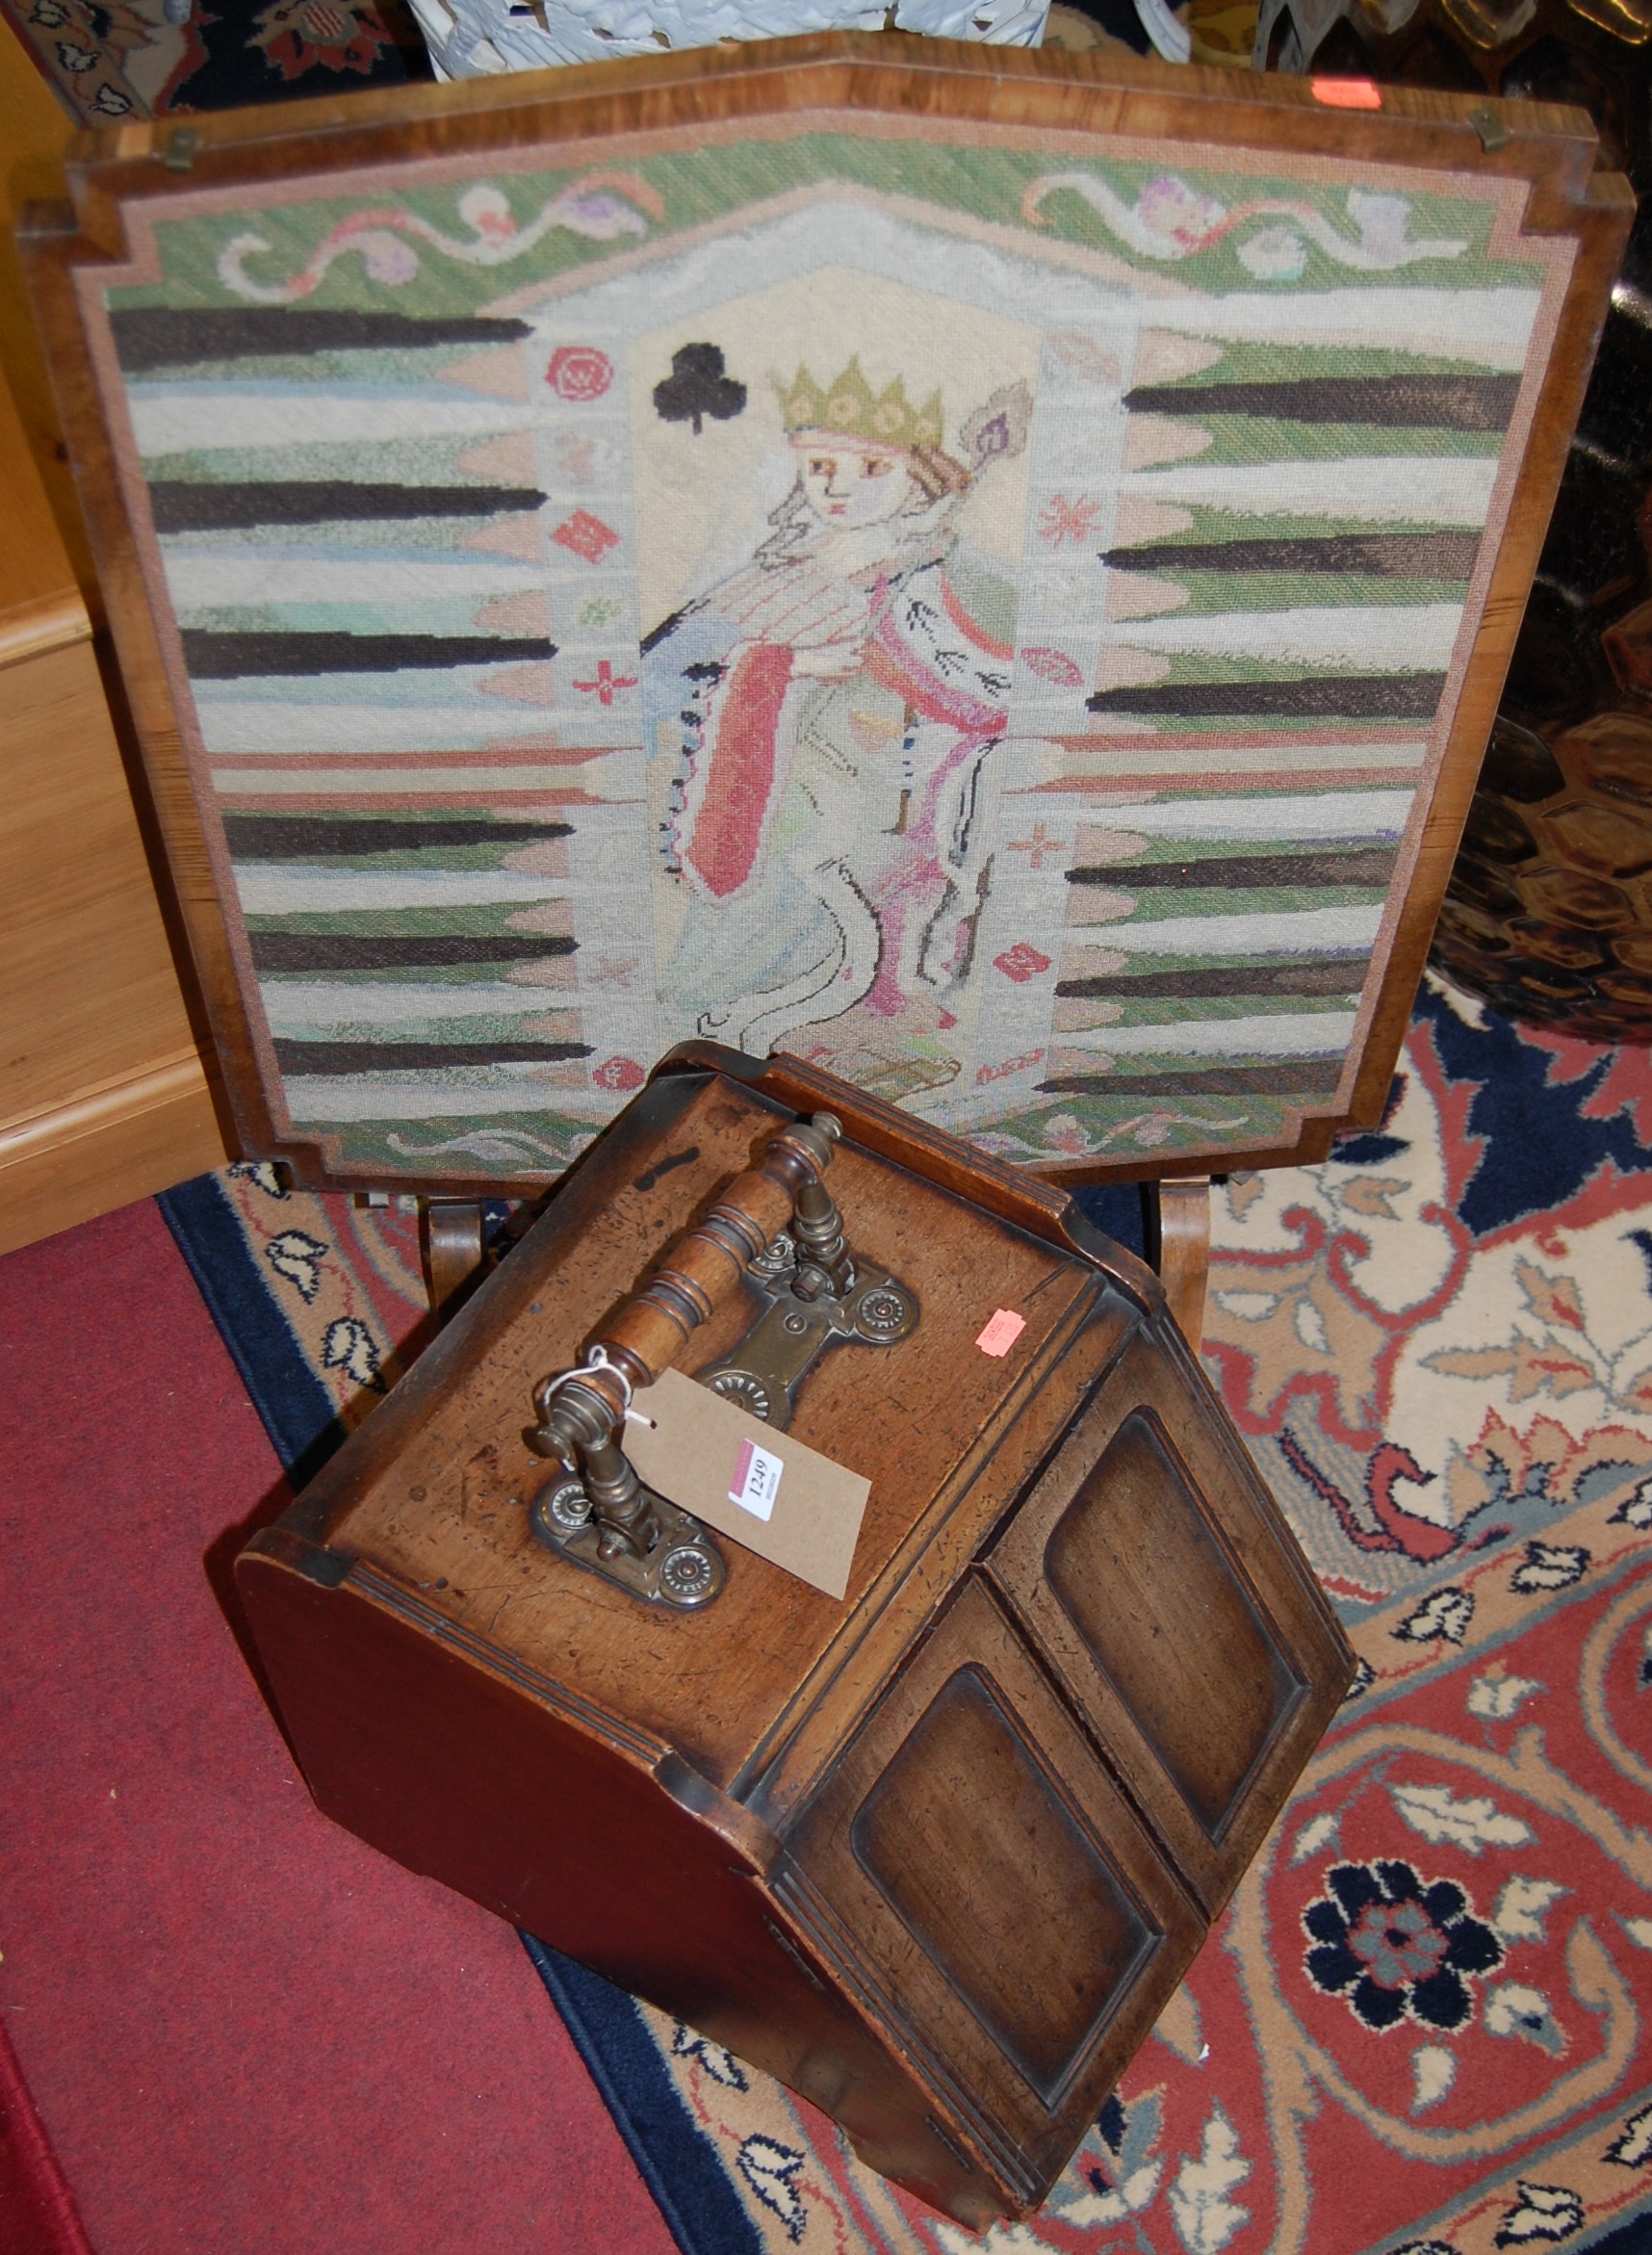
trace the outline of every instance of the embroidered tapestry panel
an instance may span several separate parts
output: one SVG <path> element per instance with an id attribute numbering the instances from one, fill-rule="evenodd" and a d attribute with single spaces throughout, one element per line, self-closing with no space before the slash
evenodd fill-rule
<path id="1" fill-rule="evenodd" d="M 655 136 L 596 168 L 473 158 L 275 190 L 186 193 L 133 227 L 135 265 L 81 282 L 246 989 L 274 1120 L 356 1172 L 547 1178 L 567 1164 L 674 1041 L 696 1034 L 813 1061 L 1026 1164 L 1288 1148 L 1305 1118 L 1342 1112 L 1476 630 L 1571 246 L 1519 237 L 1524 182 L 1200 151 L 969 126 L 805 121 Z"/>

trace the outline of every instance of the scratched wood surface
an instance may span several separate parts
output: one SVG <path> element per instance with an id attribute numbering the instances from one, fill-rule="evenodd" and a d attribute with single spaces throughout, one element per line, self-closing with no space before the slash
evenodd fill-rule
<path id="1" fill-rule="evenodd" d="M 560 1232 L 530 1238 L 510 1257 L 512 1299 L 525 1311 L 437 1402 L 376 1481 L 333 1523 L 331 1537 L 426 1592 L 438 1610 L 551 1674 L 577 1661 L 585 1692 L 668 1739 L 725 1788 L 747 1767 L 793 1693 L 850 1619 L 859 1635 L 866 1603 L 910 1538 L 939 1534 L 933 1522 L 969 1488 L 968 1520 L 955 1537 L 968 1557 L 1011 1496 L 1023 1445 L 998 1454 L 1005 1416 L 1026 1402 L 1026 1449 L 1036 1458 L 1071 1414 L 1077 1387 L 1123 1333 L 1130 1311 L 1116 1300 L 1104 1309 L 1093 1272 L 1001 1223 L 981 1219 L 954 1194 L 847 1150 L 835 1158 L 830 1179 L 855 1245 L 911 1287 L 922 1310 L 916 1333 L 899 1345 L 833 1347 L 805 1383 L 792 1432 L 873 1482 L 846 1608 L 734 1544 L 713 1643 L 695 1618 L 644 1608 L 625 1593 L 582 1572 L 546 1572 L 545 1553 L 528 1531 L 525 1502 L 549 1475 L 522 1439 L 534 1381 L 573 1363 L 607 1313 L 634 1288 L 682 1218 L 744 1167 L 774 1111 L 714 1081 L 695 1095 L 663 1147 L 616 1132 L 607 1168 L 635 1161 L 631 1180 L 617 1181 L 600 1226 L 570 1243 Z M 728 1304 L 695 1335 L 681 1366 L 690 1373 L 731 1351 L 761 1307 L 754 1290 Z M 1022 1312 L 1028 1324 L 1012 1358 L 991 1359 L 972 1343 L 998 1305 Z M 1085 1321 L 1102 1334 L 1064 1381 L 1043 1385 Z M 780 1609 L 787 1620 L 784 1640 L 766 1633 Z"/>

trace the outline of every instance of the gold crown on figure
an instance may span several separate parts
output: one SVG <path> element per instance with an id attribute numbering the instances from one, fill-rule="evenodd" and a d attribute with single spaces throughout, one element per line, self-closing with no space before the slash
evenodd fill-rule
<path id="1" fill-rule="evenodd" d="M 787 435 L 817 430 L 865 442 L 898 448 L 941 447 L 944 431 L 942 400 L 939 389 L 918 408 L 912 407 L 899 376 L 880 393 L 875 392 L 861 370 L 857 356 L 853 355 L 841 373 L 823 389 L 801 364 L 789 387 L 775 381 Z"/>

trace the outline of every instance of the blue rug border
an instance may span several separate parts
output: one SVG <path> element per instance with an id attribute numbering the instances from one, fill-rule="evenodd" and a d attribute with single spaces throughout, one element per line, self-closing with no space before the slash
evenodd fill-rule
<path id="1" fill-rule="evenodd" d="M 762 2255 L 762 2240 L 711 2142 L 693 2119 L 636 2005 L 627 1993 L 523 1931 L 523 1945 L 567 2028 L 632 2159 L 684 2255 Z"/>
<path id="2" fill-rule="evenodd" d="M 632 1998 L 525 1931 L 519 1936 L 554 2008 L 558 2011 L 634 2164 L 683 2255 L 763 2255 L 761 2239 L 711 2141 L 693 2120 Z M 296 1491 L 304 1487 L 342 1443 L 346 1430 L 270 1290 L 233 1206 L 217 1177 L 206 1174 L 158 1196 L 157 1205 Z"/>
<path id="3" fill-rule="evenodd" d="M 1588 2242 L 1580 2247 L 1579 2255 L 1647 2255 L 1652 2248 L 1652 2201 L 1641 2205 L 1630 2216 L 1612 2226 L 1605 2236 Z"/>
<path id="4" fill-rule="evenodd" d="M 308 1364 L 298 1341 L 274 1300 L 251 1252 L 240 1220 L 217 1178 L 209 1173 L 158 1195 L 156 1202 L 296 1491 L 316 1474 L 343 1441 L 347 1432 L 324 1387 Z"/>

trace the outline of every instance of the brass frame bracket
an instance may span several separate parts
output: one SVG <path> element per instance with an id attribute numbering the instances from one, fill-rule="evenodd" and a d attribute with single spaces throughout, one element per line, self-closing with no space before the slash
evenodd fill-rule
<path id="1" fill-rule="evenodd" d="M 699 1384 L 780 1430 L 787 1428 L 795 1407 L 797 1387 L 824 1351 L 835 1344 L 892 1345 L 909 1335 L 917 1324 L 919 1311 L 916 1296 L 884 1268 L 855 1254 L 849 1287 L 843 1295 L 801 1296 L 796 1288 L 804 1274 L 792 1237 L 785 1232 L 747 1268 L 746 1283 L 769 1303 L 730 1355 L 696 1373 Z"/>

